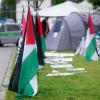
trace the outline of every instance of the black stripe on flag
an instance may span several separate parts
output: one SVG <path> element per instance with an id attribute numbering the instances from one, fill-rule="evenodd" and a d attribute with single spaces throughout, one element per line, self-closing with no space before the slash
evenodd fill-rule
<path id="1" fill-rule="evenodd" d="M 23 55 L 24 48 L 25 38 L 25 33 L 24 36 L 21 46 L 20 51 L 18 55 L 14 69 L 12 74 L 8 88 L 8 90 L 10 90 L 14 92 L 18 92 L 18 86 L 20 74 L 21 67 Z"/>
<path id="2" fill-rule="evenodd" d="M 38 23 L 38 16 L 36 14 L 35 21 L 35 36 L 37 47 L 37 53 L 39 65 L 44 65 L 44 57 L 42 49 L 41 37 L 40 36 L 39 30 L 38 26 L 39 28 Z"/>

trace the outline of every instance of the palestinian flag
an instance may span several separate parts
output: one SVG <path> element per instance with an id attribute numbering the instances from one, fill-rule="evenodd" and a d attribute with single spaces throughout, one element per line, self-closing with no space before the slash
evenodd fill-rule
<path id="1" fill-rule="evenodd" d="M 42 48 L 41 38 L 38 25 L 38 17 L 36 13 L 35 22 L 35 36 L 37 47 L 37 53 L 39 65 L 44 65 L 44 56 Z"/>
<path id="2" fill-rule="evenodd" d="M 96 49 L 97 49 L 96 45 L 96 41 L 95 36 L 94 27 L 92 21 L 91 15 L 89 13 L 88 21 L 89 29 L 88 27 L 87 34 L 85 44 L 85 58 L 88 60 L 95 60 L 93 61 L 98 60 L 98 57 Z"/>
<path id="3" fill-rule="evenodd" d="M 20 76 L 18 86 L 18 90 L 17 97 L 19 98 L 27 96 L 33 96 L 37 94 L 38 87 L 37 80 L 38 66 L 38 62 L 36 48 L 36 44 L 34 34 L 34 29 L 33 25 L 32 16 L 30 12 L 30 10 L 29 8 L 27 22 L 26 30 L 26 34 L 24 48 L 23 57 L 21 67 Z"/>
<path id="4" fill-rule="evenodd" d="M 39 31 L 41 38 L 42 47 L 42 51 L 45 52 L 46 48 L 45 41 L 44 34 L 42 26 L 42 24 L 39 14 L 38 17 L 38 23 Z"/>

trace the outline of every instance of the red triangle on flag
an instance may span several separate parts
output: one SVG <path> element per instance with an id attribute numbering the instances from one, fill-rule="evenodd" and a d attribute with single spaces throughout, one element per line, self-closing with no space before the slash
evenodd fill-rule
<path id="1" fill-rule="evenodd" d="M 89 13 L 88 21 L 90 33 L 91 35 L 94 34 L 94 28 L 91 15 Z"/>
<path id="2" fill-rule="evenodd" d="M 34 30 L 32 16 L 30 10 L 29 8 L 27 21 L 26 34 L 26 44 L 35 44 L 35 41 Z"/>
<path id="3" fill-rule="evenodd" d="M 41 36 L 45 35 L 44 34 L 42 26 L 42 24 L 39 14 L 38 17 L 38 24 L 40 35 Z"/>

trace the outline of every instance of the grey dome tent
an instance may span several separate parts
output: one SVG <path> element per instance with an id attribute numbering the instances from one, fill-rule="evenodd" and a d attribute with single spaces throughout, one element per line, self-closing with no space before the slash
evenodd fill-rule
<path id="1" fill-rule="evenodd" d="M 46 40 L 46 45 L 47 49 L 54 50 L 76 50 L 78 45 L 80 42 L 81 37 L 85 35 L 86 31 L 85 23 L 84 22 L 83 18 L 85 18 L 85 17 L 77 13 L 71 13 L 69 16 L 57 18 L 57 19 L 53 27 L 49 33 L 47 34 L 46 38 L 45 42 Z"/>
<path id="2" fill-rule="evenodd" d="M 96 34 L 99 30 L 100 32 L 100 13 L 93 13 L 92 16 L 94 26 L 95 30 L 95 32 Z"/>

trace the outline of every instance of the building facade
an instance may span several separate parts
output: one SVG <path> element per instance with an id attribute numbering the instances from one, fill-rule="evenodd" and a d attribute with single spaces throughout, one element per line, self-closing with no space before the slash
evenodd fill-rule
<path id="1" fill-rule="evenodd" d="M 25 14 L 24 12 L 25 16 L 26 16 L 28 9 L 28 0 L 17 0 L 16 9 L 16 19 L 17 23 L 20 23 L 21 21 L 22 13 L 24 7 Z M 39 8 L 39 9 L 43 9 L 51 6 L 51 0 L 44 0 Z M 30 2 L 31 11 L 34 12 L 35 8 L 35 6 L 33 2 L 32 1 L 32 0 Z M 34 1 L 35 0 L 33 0 L 33 1 Z M 39 1 L 39 3 L 40 3 L 40 2 Z"/>

